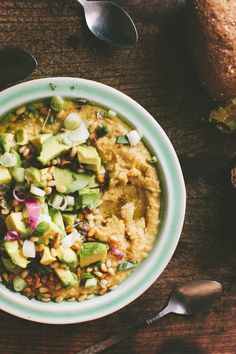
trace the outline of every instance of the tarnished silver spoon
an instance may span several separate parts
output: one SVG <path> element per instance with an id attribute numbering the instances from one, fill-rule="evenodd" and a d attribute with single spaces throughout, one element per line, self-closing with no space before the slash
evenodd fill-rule
<path id="1" fill-rule="evenodd" d="M 172 293 L 166 308 L 154 316 L 148 319 L 138 323 L 121 334 L 115 335 L 88 348 L 76 354 L 92 354 L 100 352 L 123 340 L 133 334 L 137 331 L 144 328 L 149 325 L 150 325 L 162 317 L 170 313 L 185 315 L 193 314 L 207 310 L 215 301 L 219 299 L 222 291 L 222 285 L 216 281 L 204 280 L 199 280 L 186 283 L 177 287 Z"/>
<path id="2" fill-rule="evenodd" d="M 137 30 L 130 16 L 121 7 L 116 4 L 112 2 L 106 1 L 97 1 L 77 0 L 84 8 L 86 22 L 90 30 L 96 37 L 105 42 L 110 44 L 127 45 L 133 44 L 137 42 L 138 38 Z"/>
<path id="3" fill-rule="evenodd" d="M 31 74 L 35 69 L 37 65 L 36 59 L 29 53 L 21 49 L 14 47 L 7 47 L 5 48 L 0 48 L 0 86 L 2 86 L 16 82 L 23 79 Z"/>

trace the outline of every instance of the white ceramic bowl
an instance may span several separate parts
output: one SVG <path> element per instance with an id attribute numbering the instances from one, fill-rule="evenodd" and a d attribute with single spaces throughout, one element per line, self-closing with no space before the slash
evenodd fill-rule
<path id="1" fill-rule="evenodd" d="M 184 219 L 186 199 L 185 187 L 180 165 L 173 147 L 165 133 L 159 125 L 149 113 L 136 102 L 124 94 L 110 87 L 97 82 L 74 78 L 46 78 L 31 81 L 14 86 L 0 93 L 0 116 L 4 113 L 28 102 L 56 95 L 71 97 L 81 97 L 110 108 L 118 113 L 133 126 L 143 132 L 143 139 L 148 147 L 158 159 L 158 170 L 161 183 L 162 196 L 161 201 L 161 221 L 156 241 L 150 254 L 142 264 L 113 291 L 103 295 L 84 302 L 43 303 L 36 300 L 30 300 L 20 294 L 8 290 L 4 285 L 0 283 L 0 309 L 19 317 L 26 319 L 43 323 L 58 324 L 76 323 L 96 319 L 112 313 L 125 306 L 142 294 L 158 277 L 164 270 L 173 254 L 179 240 Z"/>

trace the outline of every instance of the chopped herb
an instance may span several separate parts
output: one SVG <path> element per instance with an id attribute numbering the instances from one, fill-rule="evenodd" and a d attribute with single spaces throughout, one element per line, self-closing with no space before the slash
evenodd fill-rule
<path id="1" fill-rule="evenodd" d="M 116 143 L 121 144 L 129 144 L 129 141 L 126 135 L 120 135 L 122 136 L 118 136 L 116 139 Z"/>
<path id="2" fill-rule="evenodd" d="M 103 124 L 103 125 L 97 128 L 96 130 L 96 134 L 97 138 L 103 137 L 104 136 L 109 133 L 109 129 L 107 125 Z"/>
<path id="3" fill-rule="evenodd" d="M 48 124 L 54 124 L 56 121 L 56 117 L 52 115 L 50 116 L 49 116 L 48 120 Z"/>
<path id="4" fill-rule="evenodd" d="M 136 264 L 131 262 L 126 262 L 118 264 L 117 269 L 118 272 L 126 270 L 132 269 L 136 267 Z"/>
<path id="5" fill-rule="evenodd" d="M 49 88 L 54 91 L 56 90 L 57 86 L 57 85 L 53 83 L 49 83 Z"/>
<path id="6" fill-rule="evenodd" d="M 157 163 L 158 160 L 156 156 L 152 156 L 151 158 L 147 159 L 147 162 L 154 164 Z"/>
<path id="7" fill-rule="evenodd" d="M 117 115 L 118 114 L 114 111 L 110 110 L 107 112 L 107 116 L 111 119 L 115 118 Z"/>
<path id="8" fill-rule="evenodd" d="M 87 100 L 83 98 L 78 98 L 74 100 L 81 105 L 88 103 L 87 102 Z"/>
<path id="9" fill-rule="evenodd" d="M 88 272 L 83 272 L 81 275 L 82 279 L 89 279 L 94 278 L 94 275 L 92 273 Z"/>
<path id="10" fill-rule="evenodd" d="M 26 110 L 33 113 L 36 112 L 37 108 L 34 104 L 29 103 L 29 104 L 26 105 Z"/>

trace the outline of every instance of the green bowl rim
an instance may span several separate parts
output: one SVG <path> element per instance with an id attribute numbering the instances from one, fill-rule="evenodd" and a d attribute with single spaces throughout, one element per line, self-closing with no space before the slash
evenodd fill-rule
<path id="1" fill-rule="evenodd" d="M 36 300 L 30 300 L 19 294 L 10 291 L 4 285 L 0 284 L 0 309 L 19 317 L 36 322 L 52 324 L 62 324 L 77 323 L 96 319 L 110 314 L 122 308 L 134 300 L 150 287 L 163 271 L 172 257 L 179 240 L 184 220 L 186 203 L 186 194 L 184 181 L 180 165 L 174 149 L 165 132 L 150 114 L 140 105 L 128 96 L 115 89 L 101 83 L 84 79 L 68 77 L 54 77 L 33 80 L 19 84 L 0 92 L 0 115 L 18 106 L 30 101 L 56 95 L 61 95 L 71 97 L 82 97 L 108 107 L 117 112 L 131 124 L 143 132 L 144 141 L 157 157 L 162 190 L 161 225 L 158 231 L 158 237 L 151 252 L 145 261 L 113 291 L 104 295 L 81 303 L 64 302 L 60 304 L 52 303 L 43 303 Z"/>

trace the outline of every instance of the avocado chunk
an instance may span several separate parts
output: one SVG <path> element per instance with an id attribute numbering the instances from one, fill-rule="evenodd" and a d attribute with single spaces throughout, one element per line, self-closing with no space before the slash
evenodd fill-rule
<path id="1" fill-rule="evenodd" d="M 64 232 L 65 228 L 63 218 L 61 213 L 60 210 L 58 210 L 50 208 L 49 213 L 50 217 L 51 215 L 52 221 L 52 222 L 62 229 Z"/>
<path id="2" fill-rule="evenodd" d="M 98 188 L 99 186 L 99 184 L 96 180 L 96 179 L 95 175 L 92 175 L 91 180 L 88 186 L 86 187 L 90 189 L 91 187 L 91 189 L 94 188 Z"/>
<path id="3" fill-rule="evenodd" d="M 0 148 L 1 152 L 10 152 L 11 148 L 13 148 L 15 146 L 14 135 L 10 133 L 0 133 Z"/>
<path id="4" fill-rule="evenodd" d="M 28 233 L 28 231 L 25 224 L 23 220 L 23 216 L 22 212 L 17 212 L 9 214 L 5 220 L 6 225 L 8 230 L 13 230 L 18 231 L 21 235 L 26 236 Z"/>
<path id="5" fill-rule="evenodd" d="M 99 200 L 99 188 L 87 189 L 89 188 L 85 188 L 79 191 L 79 208 L 83 209 L 86 208 L 90 209 L 91 210 L 95 209 L 98 204 Z"/>
<path id="6" fill-rule="evenodd" d="M 11 259 L 3 257 L 1 257 L 2 262 L 5 268 L 10 271 L 16 274 L 19 272 L 20 268 L 14 264 L 11 260 Z"/>
<path id="7" fill-rule="evenodd" d="M 44 177 L 44 176 L 48 169 L 41 169 L 41 170 L 34 167 L 30 167 L 25 169 L 25 179 L 29 182 L 37 187 L 41 188 L 45 188 L 46 186 L 46 180 Z"/>
<path id="8" fill-rule="evenodd" d="M 81 163 L 86 164 L 86 168 L 95 171 L 99 171 L 101 168 L 101 158 L 98 153 L 95 147 L 91 146 L 80 146 L 76 149 L 78 149 L 77 156 L 78 154 L 78 161 Z"/>
<path id="9" fill-rule="evenodd" d="M 70 248 L 65 248 L 61 245 L 57 250 L 57 256 L 59 259 L 61 261 L 67 264 L 69 267 L 74 268 L 78 265 L 78 258 L 76 253 Z"/>
<path id="10" fill-rule="evenodd" d="M 27 144 L 29 140 L 28 135 L 26 129 L 22 127 L 18 127 L 15 132 L 16 136 L 16 141 L 17 145 L 25 145 Z"/>
<path id="11" fill-rule="evenodd" d="M 75 224 L 75 220 L 77 216 L 76 214 L 62 213 L 63 220 L 66 225 L 67 227 L 67 225 L 71 225 L 71 226 Z"/>
<path id="12" fill-rule="evenodd" d="M 82 267 L 87 266 L 91 264 L 102 260 L 106 257 L 107 253 L 107 248 L 105 244 L 97 242 L 86 242 L 88 243 L 83 243 L 83 245 L 79 253 L 80 259 L 80 266 Z"/>
<path id="13" fill-rule="evenodd" d="M 56 185 L 60 185 L 65 186 L 66 190 L 64 194 L 68 194 L 73 193 L 85 187 L 89 184 L 91 180 L 91 176 L 85 173 L 81 173 L 81 174 L 74 173 L 68 169 L 61 169 L 57 167 L 56 167 L 53 172 L 54 178 L 56 182 Z"/>
<path id="14" fill-rule="evenodd" d="M 51 238 L 52 239 L 58 232 L 61 236 L 62 239 L 64 236 L 64 231 L 54 223 L 53 222 L 49 222 L 51 223 L 48 223 L 49 228 L 47 230 L 44 234 L 40 237 L 38 242 L 47 245 L 49 244 Z"/>
<path id="15" fill-rule="evenodd" d="M 7 184 L 11 182 L 12 178 L 10 173 L 7 167 L 1 166 L 0 167 L 0 185 Z"/>
<path id="16" fill-rule="evenodd" d="M 49 163 L 50 161 L 51 160 L 58 156 L 63 152 L 71 148 L 68 146 L 60 142 L 58 137 L 56 136 L 51 136 L 43 142 L 41 152 L 39 156 L 38 158 L 37 156 L 38 161 L 42 163 L 42 165 L 45 165 Z"/>
<path id="17" fill-rule="evenodd" d="M 34 137 L 30 139 L 30 141 L 34 147 L 37 152 L 40 153 L 41 149 L 42 149 L 42 145 L 46 140 L 52 136 L 52 134 L 40 134 L 36 137 Z"/>
<path id="18" fill-rule="evenodd" d="M 23 256 L 21 248 L 19 246 L 18 241 L 6 241 L 3 243 L 3 247 L 4 249 L 7 253 L 13 263 L 18 266 L 22 268 L 26 268 L 30 261 L 28 261 L 26 257 Z"/>
<path id="19" fill-rule="evenodd" d="M 78 283 L 78 279 L 77 275 L 69 270 L 64 269 L 60 268 L 56 268 L 54 269 L 57 276 L 62 283 L 65 287 L 71 287 L 77 284 Z"/>
<path id="20" fill-rule="evenodd" d="M 41 264 L 44 265 L 49 265 L 53 262 L 56 261 L 56 258 L 52 256 L 50 250 L 48 246 L 45 246 L 43 251 L 43 255 L 40 261 Z"/>
<path id="21" fill-rule="evenodd" d="M 15 149 L 11 149 L 11 153 L 16 157 L 16 165 L 8 170 L 10 171 L 10 172 L 12 176 L 16 181 L 21 183 L 24 182 L 24 176 L 25 178 L 24 171 L 25 171 L 23 167 L 20 166 L 22 166 L 22 162 L 21 158 L 19 154 Z"/>

